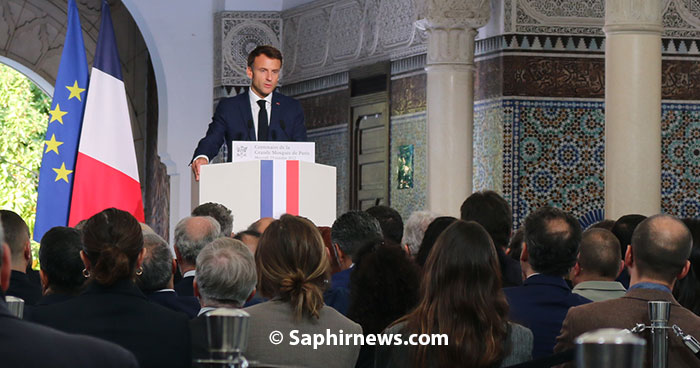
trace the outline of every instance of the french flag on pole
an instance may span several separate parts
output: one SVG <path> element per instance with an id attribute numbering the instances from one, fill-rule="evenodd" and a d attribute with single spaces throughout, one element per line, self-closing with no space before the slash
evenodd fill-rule
<path id="1" fill-rule="evenodd" d="M 86 102 L 75 173 L 69 220 L 69 226 L 73 226 L 79 222 L 107 208 L 114 207 L 131 213 L 139 222 L 144 222 L 144 213 L 136 157 L 126 96 L 108 2 L 103 0 L 101 24 Z"/>

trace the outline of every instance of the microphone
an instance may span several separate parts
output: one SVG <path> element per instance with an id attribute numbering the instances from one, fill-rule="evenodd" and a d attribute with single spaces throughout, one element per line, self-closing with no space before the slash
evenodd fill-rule
<path id="1" fill-rule="evenodd" d="M 253 121 L 254 120 L 250 119 L 248 121 L 248 129 L 252 129 L 253 127 Z"/>
<path id="2" fill-rule="evenodd" d="M 277 141 L 277 135 L 275 130 L 271 130 L 270 134 L 272 139 L 272 141 Z"/>

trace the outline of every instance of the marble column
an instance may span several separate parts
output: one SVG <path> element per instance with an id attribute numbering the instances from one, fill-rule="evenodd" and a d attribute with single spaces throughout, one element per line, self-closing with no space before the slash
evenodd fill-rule
<path id="1" fill-rule="evenodd" d="M 426 206 L 429 210 L 437 213 L 459 217 L 459 208 L 464 199 L 472 192 L 473 168 L 473 125 L 474 91 L 474 48 L 476 29 L 486 24 L 490 14 L 490 2 L 486 0 L 425 0 L 419 13 L 423 18 L 417 22 L 417 27 L 428 32 L 428 47 L 426 67 L 427 75 L 427 180 L 427 201 Z"/>
<path id="2" fill-rule="evenodd" d="M 647 215 L 659 213 L 661 204 L 661 61 L 662 51 L 661 38 L 663 30 L 662 14 L 664 2 L 657 0 L 605 0 L 606 10 L 604 31 L 606 35 L 605 62 L 605 218 L 616 219 L 625 214 L 636 213 Z"/>

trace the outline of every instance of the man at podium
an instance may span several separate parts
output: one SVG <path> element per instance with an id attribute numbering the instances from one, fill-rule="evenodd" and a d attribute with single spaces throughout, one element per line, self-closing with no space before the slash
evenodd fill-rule
<path id="1" fill-rule="evenodd" d="M 228 160 L 231 161 L 231 141 L 306 141 L 307 137 L 302 108 L 298 101 L 274 91 L 277 86 L 282 65 L 282 53 L 273 46 L 257 46 L 248 56 L 246 73 L 252 81 L 247 93 L 241 93 L 234 97 L 222 99 L 219 103 L 204 138 L 200 140 L 194 153 L 191 165 L 196 180 L 199 180 L 200 167 L 215 157 L 224 142 L 228 145 Z"/>

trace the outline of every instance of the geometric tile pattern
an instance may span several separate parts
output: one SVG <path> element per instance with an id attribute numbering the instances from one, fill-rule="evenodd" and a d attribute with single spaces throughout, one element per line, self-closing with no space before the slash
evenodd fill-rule
<path id="1" fill-rule="evenodd" d="M 681 217 L 698 217 L 700 213 L 700 104 L 683 104 L 669 103 L 662 105 L 662 203 L 662 211 Z"/>
<path id="2" fill-rule="evenodd" d="M 546 205 L 554 206 L 569 212 L 582 219 L 598 216 L 604 205 L 604 111 L 602 102 L 578 101 L 516 100 L 511 99 L 502 101 L 502 113 L 504 117 L 503 194 L 513 207 L 514 226 L 518 227 L 527 215 L 538 207 Z"/>
<path id="3" fill-rule="evenodd" d="M 502 112 L 502 104 L 500 100 L 492 102 L 475 105 L 474 114 L 473 155 L 473 191 L 492 190 L 502 193 L 503 183 L 503 144 L 504 115 Z"/>

